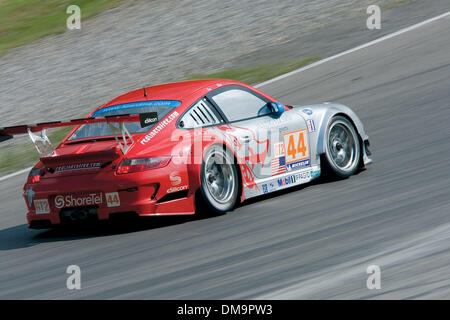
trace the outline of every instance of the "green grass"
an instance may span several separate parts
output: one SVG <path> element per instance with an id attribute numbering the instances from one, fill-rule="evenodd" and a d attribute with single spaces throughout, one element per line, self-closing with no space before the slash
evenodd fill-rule
<path id="1" fill-rule="evenodd" d="M 415 0 L 398 0 L 391 3 L 389 3 L 381 7 L 382 10 L 389 10 L 398 7 L 402 5 L 411 3 L 417 1 Z"/>
<path id="2" fill-rule="evenodd" d="M 31 141 L 25 143 L 18 143 L 11 145 L 5 145 L 0 147 L 0 176 L 34 165 L 39 159 L 38 154 L 33 145 Z M 48 136 L 53 145 L 56 147 L 60 142 L 70 131 L 74 127 L 64 127 L 66 128 L 53 129 L 50 133 L 50 129 L 48 135 Z"/>
<path id="3" fill-rule="evenodd" d="M 85 19 L 95 15 L 124 1 L 125 0 L 23 0 L 0 0 L 0 55 L 4 54 L 11 49 L 34 41 L 48 35 L 63 32 L 67 30 L 66 21 L 69 16 L 66 12 L 68 6 L 74 4 L 79 6 L 81 10 L 81 28 L 83 28 L 83 22 Z M 79 32 L 77 29 L 69 32 Z"/>
<path id="4" fill-rule="evenodd" d="M 124 1 L 125 0 L 14 0 L 0 0 L 0 56 L 12 49 L 24 45 L 37 40 L 45 36 L 64 32 L 67 30 L 66 21 L 70 15 L 66 13 L 67 7 L 73 4 L 78 5 L 81 10 L 81 27 L 83 30 L 83 23 L 87 18 L 91 17 Z M 0 147 L 0 176 L 29 166 L 35 163 L 38 159 L 38 155 L 31 142 L 25 143 L 16 143 L 12 142 Z M 49 138 L 55 146 L 67 135 L 71 128 L 62 128 L 49 131 Z M 79 32 L 78 30 L 68 31 L 69 32 Z"/>
<path id="5" fill-rule="evenodd" d="M 3 147 L 0 151 L 0 176 L 6 175 L 15 171 L 20 170 L 24 168 L 29 167 L 35 164 L 39 158 L 37 152 L 33 148 L 35 147 L 31 143 L 27 144 L 23 144 L 18 146 L 12 150 Z"/>
<path id="6" fill-rule="evenodd" d="M 209 74 L 192 74 L 187 77 L 188 80 L 209 79 L 217 78 L 220 79 L 230 79 L 240 81 L 251 84 L 255 84 L 275 77 L 305 66 L 320 59 L 320 56 L 313 56 L 299 60 L 284 61 L 274 64 L 268 64 L 247 68 L 241 68 L 231 69 Z"/>

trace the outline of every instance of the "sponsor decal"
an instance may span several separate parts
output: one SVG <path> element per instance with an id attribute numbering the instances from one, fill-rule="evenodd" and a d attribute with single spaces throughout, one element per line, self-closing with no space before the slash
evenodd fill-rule
<path id="1" fill-rule="evenodd" d="M 175 171 L 170 174 L 169 178 L 172 184 L 172 186 L 177 186 L 181 184 L 182 182 L 182 178 L 181 180 L 180 173 L 177 171 Z"/>
<path id="2" fill-rule="evenodd" d="M 283 156 L 285 155 L 285 151 L 284 144 L 283 142 L 279 142 L 274 144 L 274 157 L 278 158 Z"/>
<path id="3" fill-rule="evenodd" d="M 295 184 L 299 179 L 299 175 L 297 174 L 295 175 L 289 176 L 284 179 L 287 180 L 285 179 L 289 180 L 286 182 L 289 184 Z"/>
<path id="4" fill-rule="evenodd" d="M 171 193 L 187 190 L 188 188 L 188 186 L 186 185 L 184 186 L 176 187 L 172 187 L 167 190 L 167 193 Z"/>
<path id="5" fill-rule="evenodd" d="M 294 183 L 297 181 L 298 177 L 295 175 L 291 175 L 293 176 L 288 176 L 284 178 L 278 179 L 278 185 L 279 187 L 283 187 Z"/>
<path id="6" fill-rule="evenodd" d="M 265 194 L 273 192 L 277 190 L 277 185 L 276 187 L 275 183 L 271 182 L 270 183 L 264 184 L 262 185 L 263 193 Z"/>
<path id="7" fill-rule="evenodd" d="M 277 190 L 277 188 L 275 184 L 275 183 L 272 182 L 268 184 L 269 192 L 272 192 Z"/>
<path id="8" fill-rule="evenodd" d="M 288 176 L 287 177 L 278 179 L 278 187 L 284 187 L 288 185 L 295 184 L 299 184 L 300 182 L 309 181 L 311 176 L 311 171 L 309 170 L 307 171 L 306 171 Z"/>
<path id="9" fill-rule="evenodd" d="M 285 147 L 286 163 L 286 169 L 289 171 L 298 168 L 310 166 L 309 145 L 306 129 L 301 129 L 296 131 L 283 134 L 283 139 Z"/>
<path id="10" fill-rule="evenodd" d="M 321 172 L 321 170 L 315 170 L 311 172 L 311 178 L 315 178 L 319 176 L 320 176 Z"/>
<path id="11" fill-rule="evenodd" d="M 309 167 L 311 165 L 310 160 L 311 159 L 305 159 L 307 160 L 302 160 L 297 162 L 291 163 L 290 163 L 286 165 L 287 171 L 291 171 L 297 169 L 305 167 Z"/>
<path id="12" fill-rule="evenodd" d="M 310 109 L 306 108 L 302 110 L 302 112 L 308 115 L 312 115 L 313 113 L 314 112 Z"/>
<path id="13" fill-rule="evenodd" d="M 102 165 L 98 162 L 94 162 L 96 163 L 85 163 L 69 165 L 65 165 L 56 167 L 55 170 L 57 172 L 71 171 L 80 170 L 99 169 L 101 166 Z"/>
<path id="14" fill-rule="evenodd" d="M 29 207 L 31 207 L 34 199 L 35 193 L 32 188 L 31 186 L 30 188 L 25 191 L 25 195 L 26 195 L 28 201 Z"/>
<path id="15" fill-rule="evenodd" d="M 173 100 L 159 100 L 155 101 L 145 101 L 129 103 L 118 105 L 107 107 L 99 110 L 94 113 L 94 116 L 113 111 L 129 109 L 143 107 L 148 107 L 163 106 L 176 108 L 177 107 L 181 104 L 181 102 Z"/>
<path id="16" fill-rule="evenodd" d="M 308 119 L 307 122 L 308 131 L 311 133 L 316 131 L 316 128 L 315 123 L 313 119 Z"/>
<path id="17" fill-rule="evenodd" d="M 140 142 L 143 145 L 147 143 L 153 138 L 162 130 L 180 115 L 177 111 L 172 112 L 167 118 L 162 121 L 151 130 Z"/>
<path id="18" fill-rule="evenodd" d="M 151 112 L 149 113 L 142 113 L 139 115 L 141 128 L 143 128 L 154 124 L 158 122 L 158 113 L 156 112 Z"/>
<path id="19" fill-rule="evenodd" d="M 102 193 L 92 193 L 86 196 L 62 195 L 57 195 L 54 200 L 55 207 L 59 209 L 67 207 L 76 207 L 96 205 L 101 205 L 103 202 Z"/>
<path id="20" fill-rule="evenodd" d="M 305 180 L 309 180 L 311 176 L 311 171 L 309 170 L 307 171 L 306 171 L 296 174 L 296 177 L 298 181 Z"/>
<path id="21" fill-rule="evenodd" d="M 267 184 L 263 184 L 262 187 L 264 195 L 265 193 L 266 195 L 269 191 L 268 192 L 268 188 Z"/>
<path id="22" fill-rule="evenodd" d="M 34 200 L 34 205 L 36 214 L 46 214 L 50 213 L 50 208 L 49 203 L 47 199 L 40 199 L 38 200 Z"/>
<path id="23" fill-rule="evenodd" d="M 118 192 L 115 192 L 111 193 L 105 193 L 106 203 L 107 203 L 107 207 L 119 207 L 120 205 L 120 199 L 119 194 Z"/>

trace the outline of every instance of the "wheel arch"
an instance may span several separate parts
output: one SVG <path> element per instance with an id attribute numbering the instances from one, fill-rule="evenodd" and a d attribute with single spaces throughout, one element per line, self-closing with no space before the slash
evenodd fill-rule
<path id="1" fill-rule="evenodd" d="M 361 153 L 362 160 L 359 164 L 363 167 L 373 161 L 369 158 L 370 154 L 368 150 L 369 142 L 369 138 L 365 131 L 362 123 L 358 116 L 349 108 L 340 104 L 321 104 L 307 107 L 315 111 L 311 117 L 319 124 L 319 131 L 316 138 L 316 151 L 318 156 L 325 154 L 326 142 L 326 131 L 333 117 L 338 116 L 342 116 L 349 120 L 354 127 L 358 135 L 359 140 L 362 152 Z"/>
<path id="2" fill-rule="evenodd" d="M 226 151 L 230 152 L 233 156 L 233 160 L 237 168 L 238 180 L 238 198 L 239 204 L 245 199 L 243 191 L 244 189 L 242 175 L 242 169 L 238 161 L 238 158 L 234 149 L 234 148 L 230 147 L 226 141 L 214 141 L 203 146 L 202 153 L 202 161 L 205 154 L 208 149 L 215 145 L 222 146 Z M 197 166 L 198 169 L 196 173 L 196 188 L 195 193 L 198 194 L 201 190 L 201 164 Z"/>
<path id="3" fill-rule="evenodd" d="M 337 116 L 341 116 L 347 119 L 354 127 L 356 131 L 362 152 L 360 154 L 360 159 L 359 168 L 364 167 L 364 152 L 365 154 L 364 140 L 362 139 L 360 131 L 357 126 L 355 122 L 350 116 L 345 113 L 341 112 L 337 112 L 339 113 L 336 113 L 330 118 L 328 124 L 327 122 L 327 127 L 333 118 Z M 320 154 L 321 156 L 325 153 L 324 152 Z"/>

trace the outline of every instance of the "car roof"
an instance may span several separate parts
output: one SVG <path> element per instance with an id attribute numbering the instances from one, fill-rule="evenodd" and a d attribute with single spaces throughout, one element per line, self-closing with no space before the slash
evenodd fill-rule
<path id="1" fill-rule="evenodd" d="M 208 88 L 215 89 L 218 87 L 225 85 L 239 85 L 248 86 L 237 81 L 222 79 L 210 79 L 208 80 L 196 80 L 179 82 L 157 85 L 135 90 L 122 95 L 114 99 L 97 109 L 98 110 L 111 106 L 119 104 L 144 101 L 149 100 L 177 100 L 183 102 L 186 98 L 191 96 L 197 92 L 199 96 L 205 94 L 205 92 Z M 144 97 L 146 93 L 147 97 Z"/>

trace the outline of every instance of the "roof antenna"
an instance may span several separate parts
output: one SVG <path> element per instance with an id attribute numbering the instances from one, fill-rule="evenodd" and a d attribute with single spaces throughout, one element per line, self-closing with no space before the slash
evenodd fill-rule
<path id="1" fill-rule="evenodd" d="M 143 88 L 144 92 L 144 97 L 147 97 L 147 92 L 145 87 Z"/>

